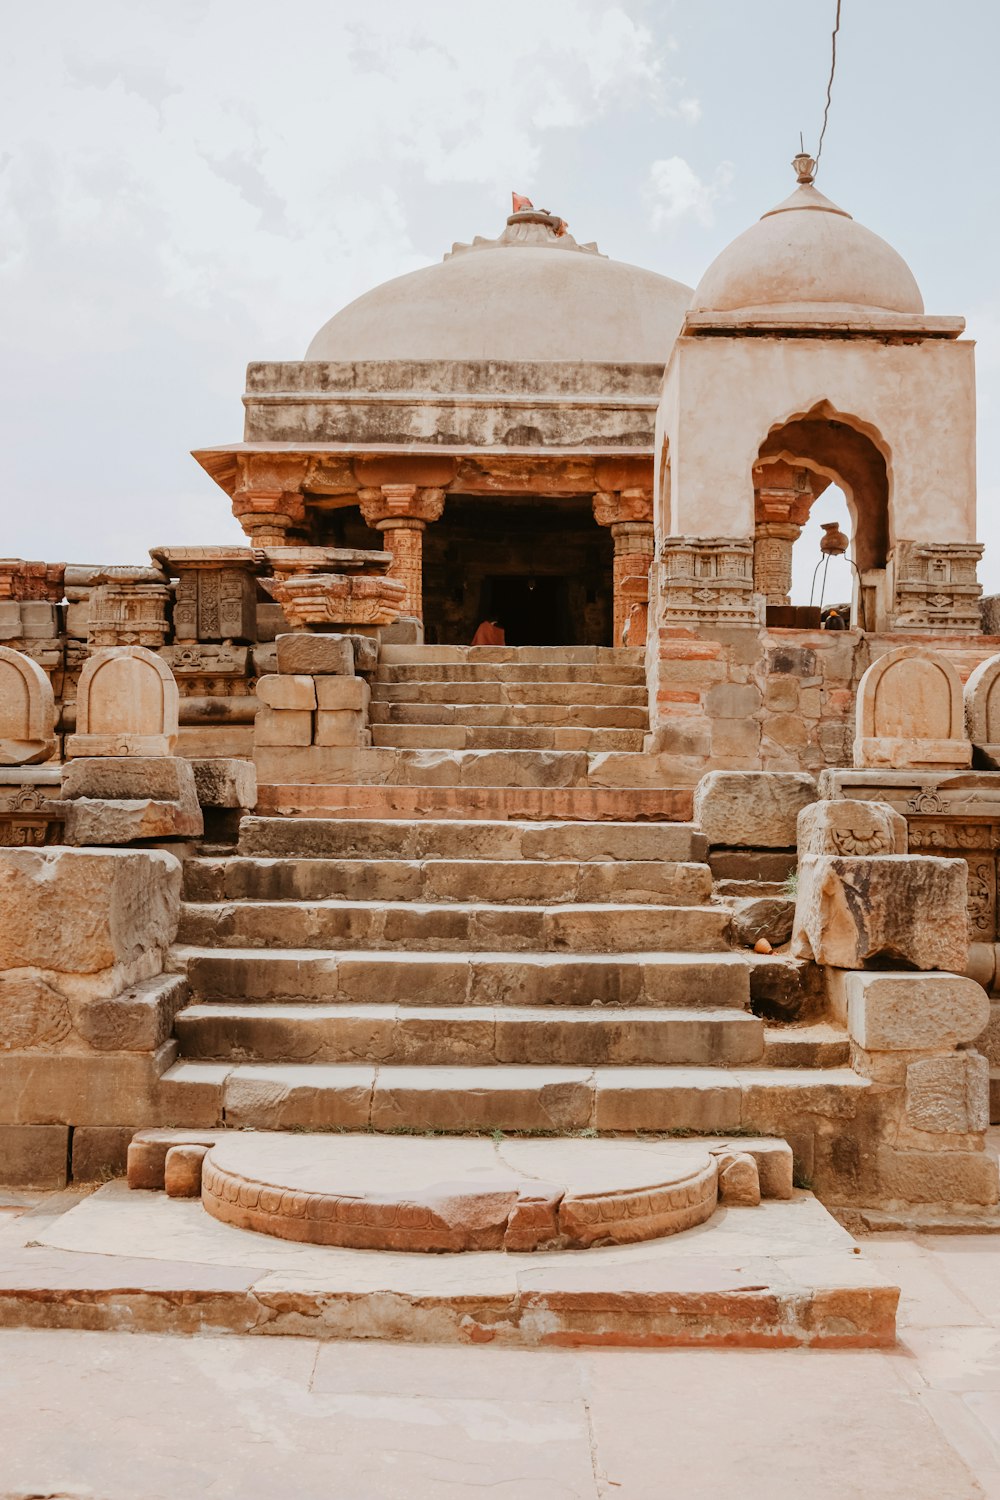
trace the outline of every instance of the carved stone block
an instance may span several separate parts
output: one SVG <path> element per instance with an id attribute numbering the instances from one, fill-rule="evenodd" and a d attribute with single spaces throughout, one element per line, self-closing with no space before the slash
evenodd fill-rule
<path id="1" fill-rule="evenodd" d="M 971 765 L 971 743 L 966 739 L 962 685 L 957 671 L 943 655 L 918 647 L 902 647 L 880 657 L 864 673 L 857 691 L 854 766 L 947 768 Z"/>
<path id="2" fill-rule="evenodd" d="M 668 625 L 706 623 L 759 624 L 759 609 L 754 597 L 753 541 L 738 538 L 667 537 L 661 547 L 662 574 L 660 586 L 664 623 Z"/>

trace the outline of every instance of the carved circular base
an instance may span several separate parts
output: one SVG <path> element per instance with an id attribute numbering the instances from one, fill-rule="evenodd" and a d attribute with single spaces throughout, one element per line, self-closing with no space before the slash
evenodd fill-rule
<path id="1" fill-rule="evenodd" d="M 633 1242 L 666 1236 L 705 1222 L 717 1207 L 718 1165 L 705 1149 L 680 1143 L 582 1139 L 560 1140 L 509 1139 L 497 1144 L 484 1138 L 420 1138 L 381 1136 L 300 1137 L 240 1133 L 213 1146 L 204 1161 L 201 1202 L 212 1217 L 239 1227 L 316 1245 L 412 1251 L 564 1249 Z"/>

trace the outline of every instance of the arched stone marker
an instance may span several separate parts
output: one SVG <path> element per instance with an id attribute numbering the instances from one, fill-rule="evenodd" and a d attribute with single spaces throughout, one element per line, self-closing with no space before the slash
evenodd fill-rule
<path id="1" fill-rule="evenodd" d="M 966 739 L 962 685 L 956 669 L 942 654 L 909 645 L 886 653 L 866 670 L 858 687 L 856 731 L 853 759 L 856 767 L 949 769 L 969 767 L 971 763 L 971 743 Z"/>
<path id="2" fill-rule="evenodd" d="M 160 757 L 174 754 L 178 732 L 178 690 L 170 668 L 156 654 L 138 645 L 103 649 L 89 658 L 81 674 L 77 696 L 77 728 L 66 744 L 67 757 L 100 756 L 129 756 Z"/>
<path id="3" fill-rule="evenodd" d="M 977 764 L 985 763 L 988 768 L 1000 769 L 1000 654 L 987 658 L 970 675 L 965 685 L 964 694 L 965 723 L 968 736 L 979 758 Z"/>
<path id="4" fill-rule="evenodd" d="M 34 764 L 48 760 L 55 751 L 54 725 L 56 717 L 53 691 L 48 677 L 39 665 L 28 656 L 6 647 L 0 647 L 0 765 L 15 766 Z"/>

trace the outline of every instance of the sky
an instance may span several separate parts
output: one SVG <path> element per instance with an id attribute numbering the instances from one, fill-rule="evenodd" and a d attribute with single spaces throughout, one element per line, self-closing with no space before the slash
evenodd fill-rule
<path id="1" fill-rule="evenodd" d="M 244 371 L 249 360 L 301 358 L 312 335 L 338 308 L 379 282 L 438 260 L 454 241 L 501 232 L 513 188 L 567 219 L 578 240 L 694 285 L 722 247 L 790 191 L 799 131 L 815 150 L 826 91 L 834 0 L 510 0 L 350 0 L 0 0 L 0 446 L 5 458 L 0 504 L 0 555 L 83 562 L 143 561 L 150 546 L 242 541 L 225 495 L 196 465 L 189 450 L 241 439 Z M 996 171 L 1000 7 L 988 0 L 843 0 L 838 66 L 818 185 L 907 258 L 932 313 L 965 315 L 978 344 L 981 578 L 988 592 L 1000 589 L 1000 275 L 1000 179 Z"/>

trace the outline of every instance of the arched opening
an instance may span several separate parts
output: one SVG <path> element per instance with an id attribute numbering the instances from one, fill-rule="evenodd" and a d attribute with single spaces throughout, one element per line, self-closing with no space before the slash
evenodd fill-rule
<path id="1" fill-rule="evenodd" d="M 824 402 L 773 427 L 762 444 L 753 471 L 755 502 L 754 589 L 767 600 L 767 623 L 774 626 L 819 627 L 818 592 L 809 606 L 812 575 L 824 554 L 819 545 L 824 525 L 847 534 L 850 544 L 847 556 L 835 553 L 825 571 L 824 603 L 850 606 L 851 625 L 877 629 L 889 543 L 889 464 L 872 428 L 838 412 Z"/>

